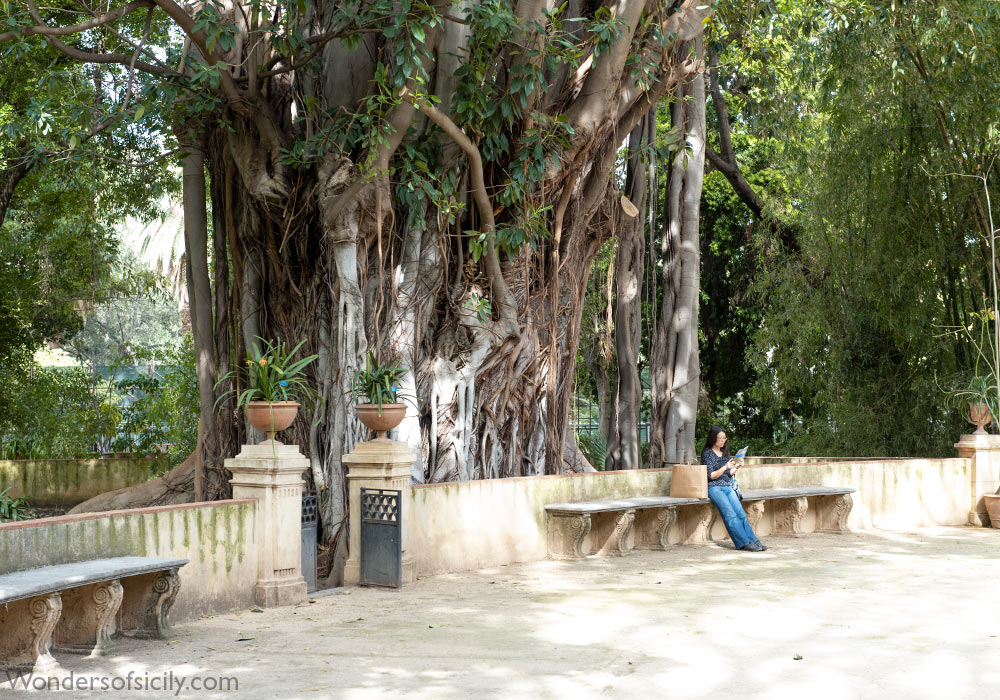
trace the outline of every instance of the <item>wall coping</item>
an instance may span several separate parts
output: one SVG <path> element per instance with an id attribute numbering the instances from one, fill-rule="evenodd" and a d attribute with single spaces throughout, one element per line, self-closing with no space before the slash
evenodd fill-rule
<path id="1" fill-rule="evenodd" d="M 550 479 L 583 478 L 614 474 L 635 474 L 665 472 L 672 472 L 673 466 L 660 468 L 631 470 L 616 470 L 576 473 L 514 477 L 461 481 L 454 481 L 418 484 L 410 484 L 413 490 L 447 487 L 463 484 L 482 484 L 494 482 L 538 481 Z M 913 462 L 917 461 L 928 462 L 967 462 L 968 458 L 957 457 L 937 458 L 931 457 L 925 458 L 839 458 L 829 461 L 796 462 L 792 461 L 763 464 L 747 464 L 742 469 L 754 469 L 780 467 L 814 467 L 832 464 L 842 465 L 847 464 L 880 464 Z M 788 458 L 793 460 L 798 458 Z"/>
<path id="2" fill-rule="evenodd" d="M 426 484 L 411 484 L 411 488 L 418 489 L 452 486 L 458 484 L 502 482 L 504 483 L 529 480 L 536 481 L 540 480 L 570 478 L 582 478 L 613 474 L 653 473 L 657 472 L 672 471 L 672 466 L 663 468 L 631 470 L 620 470 L 557 474 L 500 478 L 442 482 Z"/>
<path id="3" fill-rule="evenodd" d="M 49 458 L 45 457 L 24 459 L 0 459 L 0 464 L 24 464 L 42 462 L 70 462 L 79 463 L 102 462 L 131 461 L 156 461 L 164 459 L 168 455 L 158 455 L 152 456 L 148 455 L 131 455 L 120 457 L 87 457 L 75 458 L 71 457 Z"/>
<path id="4" fill-rule="evenodd" d="M 0 524 L 0 533 L 7 531 L 90 520 L 111 517 L 137 515 L 189 509 L 232 506 L 231 505 L 257 504 L 257 499 L 231 499 L 225 500 L 156 506 L 143 508 L 103 511 L 59 516 L 29 520 L 4 523 Z"/>

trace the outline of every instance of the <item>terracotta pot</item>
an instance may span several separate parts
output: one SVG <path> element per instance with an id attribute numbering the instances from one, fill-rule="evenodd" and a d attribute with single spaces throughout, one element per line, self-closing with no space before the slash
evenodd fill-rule
<path id="1" fill-rule="evenodd" d="M 991 527 L 998 529 L 1000 529 L 1000 494 L 988 494 L 984 496 L 984 502 L 989 516 Z"/>
<path id="2" fill-rule="evenodd" d="M 993 418 L 986 403 L 980 402 L 969 402 L 969 421 L 978 427 L 973 434 L 987 434 L 983 427 L 992 422 Z"/>
<path id="3" fill-rule="evenodd" d="M 407 407 L 405 403 L 394 403 L 390 404 L 382 404 L 380 416 L 378 404 L 357 404 L 354 409 L 360 421 L 370 429 L 376 431 L 377 435 L 376 439 L 386 439 L 385 435 L 387 431 L 399 425 L 405 416 Z"/>
<path id="4" fill-rule="evenodd" d="M 252 401 L 247 406 L 245 410 L 247 418 L 253 427 L 266 433 L 269 440 L 274 440 L 274 434 L 291 426 L 294 421 L 300 404 L 292 401 L 280 402 Z"/>

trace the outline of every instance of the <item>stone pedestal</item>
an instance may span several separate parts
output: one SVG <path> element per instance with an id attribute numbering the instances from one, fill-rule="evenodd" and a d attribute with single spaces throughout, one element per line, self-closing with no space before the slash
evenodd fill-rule
<path id="1" fill-rule="evenodd" d="M 232 472 L 231 482 L 234 499 L 257 499 L 258 582 L 255 590 L 257 604 L 261 607 L 271 607 L 301 603 L 306 600 L 307 589 L 301 570 L 301 506 L 303 482 L 300 474 L 311 466 L 295 445 L 285 445 L 275 442 L 267 442 L 257 445 L 244 445 L 241 452 L 234 458 L 225 460 L 225 467 Z"/>
<path id="2" fill-rule="evenodd" d="M 1000 486 L 1000 435 L 980 434 L 961 435 L 959 442 L 955 444 L 959 457 L 968 458 L 971 462 L 971 510 L 969 516 L 969 523 L 978 526 L 990 526 L 983 495 L 995 493 Z"/>
<path id="3" fill-rule="evenodd" d="M 361 488 L 401 490 L 402 548 L 402 580 L 404 584 L 413 582 L 415 578 L 414 562 L 408 553 L 409 531 L 412 514 L 406 509 L 410 487 L 412 466 L 417 458 L 416 452 L 405 443 L 386 439 L 377 439 L 372 441 L 357 443 L 353 451 L 341 459 L 348 466 L 349 504 L 349 556 L 345 565 L 344 576 L 344 585 L 357 585 L 360 581 Z"/>

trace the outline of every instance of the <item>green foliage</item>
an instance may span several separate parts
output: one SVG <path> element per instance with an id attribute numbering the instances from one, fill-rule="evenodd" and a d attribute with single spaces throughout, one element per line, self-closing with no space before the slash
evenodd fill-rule
<path id="1" fill-rule="evenodd" d="M 9 487 L 0 492 L 0 522 L 6 522 L 17 521 L 27 519 L 30 515 L 30 508 L 28 502 L 21 498 L 13 498 L 5 494 L 11 489 Z"/>
<path id="2" fill-rule="evenodd" d="M 237 378 L 238 373 L 245 379 L 247 388 L 238 393 L 237 405 L 246 408 L 250 402 L 257 401 L 275 402 L 307 400 L 315 397 L 316 391 L 307 383 L 303 372 L 304 368 L 317 359 L 318 355 L 313 354 L 294 361 L 291 359 L 305 343 L 304 339 L 289 351 L 283 340 L 268 341 L 258 336 L 261 346 L 253 346 L 247 350 L 246 367 L 241 373 L 237 370 L 233 370 L 222 377 L 216 384 L 217 391 L 224 382 Z M 234 388 L 219 395 L 216 405 L 231 394 L 236 393 Z"/>
<path id="3" fill-rule="evenodd" d="M 903 4 L 856 2 L 815 4 L 789 1 L 773 3 L 733 2 L 720 7 L 720 25 L 743 30 L 717 33 L 721 80 L 729 102 L 734 142 L 744 173 L 768 205 L 761 220 L 722 202 L 711 172 L 706 180 L 702 228 L 719 244 L 721 268 L 703 248 L 703 261 L 715 269 L 703 275 L 702 340 L 716 338 L 701 354 L 710 393 L 711 417 L 779 453 L 809 455 L 949 455 L 962 426 L 960 413 L 948 406 L 938 386 L 968 383 L 977 353 L 967 339 L 933 330 L 967 326 L 988 295 L 989 266 L 982 183 L 962 175 L 986 175 L 999 150 L 992 125 L 1000 123 L 1000 106 L 987 96 L 1000 89 L 997 43 L 1000 13 L 996 3 L 977 1 L 944 4 L 923 0 Z M 784 251 L 766 220 L 775 217 L 794 230 L 801 254 Z M 994 200 L 998 183 L 994 171 L 986 176 Z"/>
<path id="4" fill-rule="evenodd" d="M 599 433 L 581 432 L 575 433 L 577 445 L 590 464 L 596 469 L 600 471 L 604 470 L 606 462 L 607 441 L 605 436 L 600 435 Z"/>
<path id="5" fill-rule="evenodd" d="M 381 415 L 382 406 L 386 404 L 397 403 L 399 399 L 412 402 L 412 399 L 399 389 L 399 383 L 406 374 L 407 370 L 395 364 L 381 364 L 370 351 L 366 357 L 365 368 L 358 371 L 352 381 L 352 385 L 349 395 L 353 400 L 365 399 L 368 403 L 379 406 L 379 415 Z"/>
<path id="6" fill-rule="evenodd" d="M 200 412 L 194 348 L 191 336 L 186 334 L 180 347 L 167 356 L 159 367 L 159 377 L 155 390 L 146 394 L 139 402 L 143 418 L 136 421 L 141 426 L 144 422 L 160 431 L 161 444 L 169 445 L 170 462 L 173 467 L 193 453 L 197 445 L 197 436 Z"/>
<path id="7" fill-rule="evenodd" d="M 28 371 L 15 371 L 8 374 L 0 391 L 5 410 L 0 418 L 0 450 L 5 458 L 49 458 L 85 456 L 91 453 L 100 436 L 113 435 L 118 422 L 117 410 L 103 402 L 98 394 L 91 374 L 82 368 L 35 368 Z"/>

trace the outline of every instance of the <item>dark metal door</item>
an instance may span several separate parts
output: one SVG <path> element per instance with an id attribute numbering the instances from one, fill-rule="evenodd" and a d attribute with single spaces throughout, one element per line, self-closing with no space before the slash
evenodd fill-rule
<path id="1" fill-rule="evenodd" d="M 365 585 L 374 585 L 401 588 L 401 491 L 361 488 L 361 527 L 360 584 Z"/>
<path id="2" fill-rule="evenodd" d="M 301 563 L 302 574 L 306 582 L 308 593 L 317 590 L 317 522 L 318 518 L 317 495 L 315 491 L 303 491 L 302 498 Z"/>

